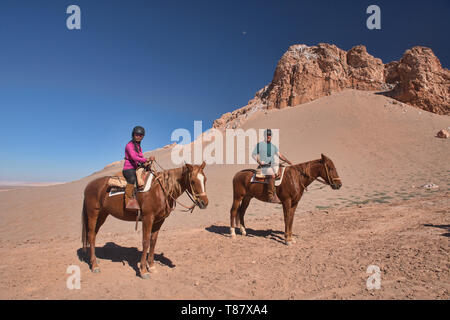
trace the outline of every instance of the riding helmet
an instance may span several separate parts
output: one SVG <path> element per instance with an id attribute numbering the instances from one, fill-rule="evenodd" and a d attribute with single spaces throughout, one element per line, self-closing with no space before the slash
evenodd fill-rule
<path id="1" fill-rule="evenodd" d="M 145 135 L 145 130 L 144 128 L 140 126 L 135 126 L 137 127 L 134 127 L 132 132 L 132 136 L 133 138 L 135 134 L 140 134 Z"/>

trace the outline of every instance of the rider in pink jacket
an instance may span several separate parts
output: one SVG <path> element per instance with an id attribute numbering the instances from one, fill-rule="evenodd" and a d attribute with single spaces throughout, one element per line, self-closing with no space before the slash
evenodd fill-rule
<path id="1" fill-rule="evenodd" d="M 132 140 L 126 145 L 125 152 L 125 161 L 124 165 L 123 170 L 127 170 L 132 169 L 136 170 L 139 164 L 144 163 L 148 160 L 143 156 L 143 155 L 141 147 L 140 142 L 136 142 Z"/>
<path id="2" fill-rule="evenodd" d="M 140 208 L 135 196 L 136 185 L 137 183 L 136 170 L 140 164 L 142 164 L 148 161 L 153 161 L 155 157 L 151 156 L 148 160 L 143 156 L 142 149 L 140 144 L 145 134 L 145 129 L 140 126 L 136 126 L 132 132 L 132 140 L 126 145 L 125 152 L 125 161 L 122 173 L 127 181 L 127 185 L 125 189 L 125 208 L 129 210 L 139 210 Z"/>

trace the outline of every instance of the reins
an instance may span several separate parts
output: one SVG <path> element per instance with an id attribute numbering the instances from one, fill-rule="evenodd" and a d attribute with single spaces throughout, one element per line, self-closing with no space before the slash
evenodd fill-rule
<path id="1" fill-rule="evenodd" d="M 317 180 L 317 181 L 326 185 L 331 185 L 332 181 L 339 180 L 339 181 L 342 179 L 338 178 L 330 178 L 329 173 L 328 167 L 325 162 L 322 163 L 325 168 L 326 173 L 328 182 L 327 182 L 323 180 L 319 177 L 315 178 L 315 179 L 306 172 L 308 172 L 311 165 L 311 162 L 307 162 L 306 168 L 305 172 L 299 168 L 296 167 L 296 168 L 299 172 L 301 174 L 309 179 Z M 307 186 L 306 188 L 300 180 L 300 183 L 304 189 L 306 192 L 307 190 Z"/>
<path id="2" fill-rule="evenodd" d="M 185 191 L 190 199 L 193 203 L 194 204 L 190 207 L 189 207 L 183 204 L 176 199 L 170 194 L 167 191 L 160 180 L 160 177 L 156 176 L 156 174 L 152 169 L 150 166 L 150 170 L 153 174 L 166 195 L 166 203 L 168 206 L 167 196 L 171 197 L 174 201 L 176 203 L 177 203 L 183 207 L 187 209 L 186 210 L 182 210 L 180 211 L 186 212 L 190 211 L 192 213 L 194 209 L 198 204 L 198 200 L 197 195 L 199 196 L 204 195 L 204 193 L 191 195 L 189 191 L 186 189 Z M 155 159 L 154 162 L 164 171 L 168 171 L 162 167 Z M 193 189 L 191 175 L 189 177 L 189 181 L 192 191 Z M 175 206 L 174 207 L 170 207 L 171 211 L 174 210 Z"/>

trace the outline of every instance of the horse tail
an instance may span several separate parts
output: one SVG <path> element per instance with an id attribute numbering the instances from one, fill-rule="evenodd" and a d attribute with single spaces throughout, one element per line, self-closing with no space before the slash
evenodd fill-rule
<path id="1" fill-rule="evenodd" d="M 245 194 L 246 190 L 245 185 L 242 180 L 243 180 L 242 174 L 240 174 L 246 171 L 247 170 L 243 170 L 238 172 L 237 172 L 233 178 L 232 182 L 233 188 L 233 202 L 232 206 L 230 210 L 230 217 L 234 222 L 230 221 L 231 225 L 241 226 L 240 225 L 240 219 L 238 214 L 237 213 L 240 207 L 241 202 L 243 197 Z"/>
<path id="2" fill-rule="evenodd" d="M 81 220 L 82 218 L 81 224 L 82 222 L 82 238 L 83 252 L 86 252 L 87 246 L 88 246 L 87 231 L 88 218 L 87 213 L 85 201 L 83 201 L 83 206 Z"/>

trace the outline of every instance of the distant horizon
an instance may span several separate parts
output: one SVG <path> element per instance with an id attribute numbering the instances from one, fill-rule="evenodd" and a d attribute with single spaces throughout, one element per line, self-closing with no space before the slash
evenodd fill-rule
<path id="1" fill-rule="evenodd" d="M 12 187 L 31 186 L 45 186 L 63 184 L 71 181 L 58 182 L 54 181 L 0 181 L 0 188 L 3 187 Z"/>

